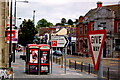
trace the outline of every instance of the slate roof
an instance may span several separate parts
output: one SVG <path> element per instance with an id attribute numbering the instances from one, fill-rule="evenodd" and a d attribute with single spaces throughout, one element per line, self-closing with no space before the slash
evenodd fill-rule
<path id="1" fill-rule="evenodd" d="M 116 20 L 117 19 L 120 19 L 120 4 L 117 4 L 113 5 L 101 6 L 103 7 L 111 10 L 114 11 L 115 15 Z M 87 14 L 84 15 L 88 17 L 88 18 L 93 17 L 93 16 L 98 8 L 93 9 L 89 10 Z"/>

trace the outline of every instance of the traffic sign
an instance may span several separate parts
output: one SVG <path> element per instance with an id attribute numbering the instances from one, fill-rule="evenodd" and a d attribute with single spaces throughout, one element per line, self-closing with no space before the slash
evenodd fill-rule
<path id="1" fill-rule="evenodd" d="M 104 48 L 104 43 L 106 36 L 106 30 L 97 30 L 93 31 L 89 31 L 88 34 L 89 36 L 88 37 L 90 48 L 92 54 L 92 58 L 94 66 L 94 70 L 98 70 L 99 65 L 101 57 L 103 46 Z"/>
<path id="2" fill-rule="evenodd" d="M 67 37 L 65 36 L 51 36 L 51 47 L 66 47 L 68 45 L 69 41 Z"/>

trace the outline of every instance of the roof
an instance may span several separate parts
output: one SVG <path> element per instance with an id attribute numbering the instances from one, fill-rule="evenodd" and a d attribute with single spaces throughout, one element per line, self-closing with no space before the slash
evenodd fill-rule
<path id="1" fill-rule="evenodd" d="M 67 29 L 65 28 L 61 28 L 57 31 L 53 32 L 53 34 L 58 35 L 66 35 L 67 33 Z"/>
<path id="2" fill-rule="evenodd" d="M 120 20 L 120 14 L 119 16 L 120 10 L 120 4 L 117 4 L 113 5 L 101 6 L 104 8 L 110 9 L 110 10 L 114 11 L 115 15 L 115 18 L 119 18 Z M 93 16 L 98 8 L 93 9 L 89 10 L 90 11 L 86 14 L 84 15 L 87 16 L 89 18 Z"/>
<path id="3" fill-rule="evenodd" d="M 56 30 L 56 28 L 39 28 L 39 31 L 40 35 L 44 35 L 46 33 L 51 33 L 51 32 Z"/>

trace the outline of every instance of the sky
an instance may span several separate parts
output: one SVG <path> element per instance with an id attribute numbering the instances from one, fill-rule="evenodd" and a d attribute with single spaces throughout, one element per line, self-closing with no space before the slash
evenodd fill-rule
<path id="1" fill-rule="evenodd" d="M 30 2 L 28 3 L 18 2 L 21 1 L 25 1 L 23 0 L 17 0 L 17 14 L 16 12 L 17 18 L 22 18 L 21 20 L 17 20 L 17 26 L 19 26 L 24 19 L 29 19 L 33 20 L 33 10 L 37 11 L 35 13 L 35 26 L 39 20 L 43 18 L 47 20 L 47 21 L 52 23 L 55 24 L 60 22 L 62 18 L 71 19 L 74 21 L 80 17 L 78 16 L 83 16 L 91 9 L 93 9 L 97 7 L 97 4 L 95 4 L 99 1 L 103 2 L 103 6 L 105 5 L 109 5 L 118 4 L 119 0 L 26 0 Z"/>

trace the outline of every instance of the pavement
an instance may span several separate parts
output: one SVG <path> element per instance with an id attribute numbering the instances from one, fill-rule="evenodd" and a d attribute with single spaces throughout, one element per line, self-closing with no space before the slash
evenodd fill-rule
<path id="1" fill-rule="evenodd" d="M 64 68 L 61 68 L 60 65 L 53 63 L 52 66 L 52 75 L 51 73 L 47 75 L 41 75 L 27 74 L 25 72 L 25 63 L 21 58 L 20 60 L 20 55 L 23 53 L 17 52 L 16 55 L 16 62 L 14 63 L 12 63 L 12 65 L 14 72 L 14 78 L 18 78 L 16 79 L 20 78 L 18 79 L 23 78 L 27 78 L 25 79 L 30 78 L 39 78 L 37 79 L 42 78 L 53 78 L 51 79 L 56 78 L 68 78 L 75 79 L 73 78 L 80 79 L 85 79 L 85 78 L 89 79 L 87 78 L 92 79 L 96 79 L 96 76 L 88 74 L 83 72 L 79 72 L 79 73 L 74 70 L 71 69 L 67 67 L 66 69 L 66 73 L 65 75 Z"/>

